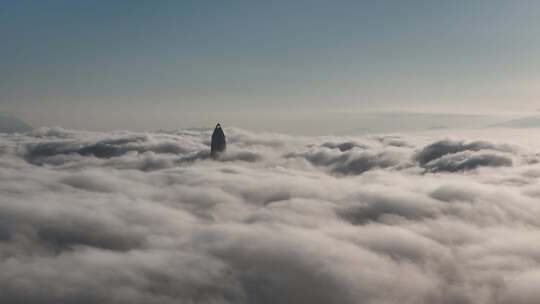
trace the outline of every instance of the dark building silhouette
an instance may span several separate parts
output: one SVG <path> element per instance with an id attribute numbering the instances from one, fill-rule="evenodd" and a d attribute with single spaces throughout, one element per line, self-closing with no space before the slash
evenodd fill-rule
<path id="1" fill-rule="evenodd" d="M 215 128 L 212 135 L 211 146 L 211 156 L 214 158 L 218 156 L 221 152 L 225 151 L 226 147 L 226 138 L 220 124 L 218 123 Z"/>

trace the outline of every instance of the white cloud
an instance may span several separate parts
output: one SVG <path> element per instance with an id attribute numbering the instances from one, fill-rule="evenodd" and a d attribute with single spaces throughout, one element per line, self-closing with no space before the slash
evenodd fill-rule
<path id="1" fill-rule="evenodd" d="M 255 134 L 241 129 L 226 129 L 229 151 L 214 161 L 208 156 L 210 131 L 186 130 L 169 133 L 98 133 L 58 129 L 39 129 L 28 134 L 0 136 L 0 303 L 420 303 L 539 303 L 538 288 L 540 265 L 540 210 L 538 185 L 540 166 L 534 147 L 514 140 L 496 141 L 473 135 L 451 140 L 436 134 L 377 137 L 297 137 L 275 134 Z"/>

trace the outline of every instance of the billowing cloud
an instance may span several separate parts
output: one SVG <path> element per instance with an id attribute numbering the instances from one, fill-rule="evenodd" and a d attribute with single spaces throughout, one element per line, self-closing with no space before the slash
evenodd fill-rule
<path id="1" fill-rule="evenodd" d="M 485 138 L 471 133 L 465 138 L 449 139 L 443 134 L 388 136 L 298 137 L 276 134 L 257 134 L 238 129 L 227 129 L 228 151 L 215 160 L 209 157 L 209 130 L 144 133 L 122 132 L 100 133 L 45 127 L 25 134 L 0 135 L 0 303 L 411 303 L 538 303 L 540 299 L 536 286 L 540 283 L 540 217 L 539 190 L 540 165 L 535 147 L 524 141 Z"/>
<path id="2" fill-rule="evenodd" d="M 441 157 L 424 164 L 425 168 L 432 172 L 445 171 L 452 172 L 470 170 L 479 167 L 487 167 L 512 166 L 512 160 L 510 157 L 493 153 L 470 152 L 466 151 L 447 155 Z"/>

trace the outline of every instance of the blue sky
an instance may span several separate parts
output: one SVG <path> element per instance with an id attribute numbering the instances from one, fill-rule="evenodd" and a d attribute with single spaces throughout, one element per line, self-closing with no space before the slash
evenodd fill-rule
<path id="1" fill-rule="evenodd" d="M 0 1 L 0 111 L 15 112 L 35 125 L 62 125 L 68 127 L 94 129 L 171 129 L 185 127 L 211 125 L 217 120 L 248 128 L 287 130 L 295 131 L 301 125 L 316 123 L 335 124 L 336 130 L 355 127 L 342 125 L 341 115 L 364 114 L 381 111 L 447 114 L 504 115 L 533 115 L 540 106 L 537 100 L 540 95 L 540 1 L 321 1 L 23 1 Z"/>

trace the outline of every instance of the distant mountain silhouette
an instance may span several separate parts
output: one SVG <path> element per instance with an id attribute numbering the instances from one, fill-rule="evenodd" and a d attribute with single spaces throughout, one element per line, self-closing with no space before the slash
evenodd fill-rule
<path id="1" fill-rule="evenodd" d="M 491 125 L 488 127 L 505 128 L 540 128 L 540 117 L 532 116 L 530 117 L 526 117 L 499 123 Z"/>
<path id="2" fill-rule="evenodd" d="M 20 119 L 13 116 L 2 114 L 0 114 L 0 133 L 21 133 L 29 131 L 33 129 L 32 127 Z"/>
<path id="3" fill-rule="evenodd" d="M 442 130 L 449 129 L 449 127 L 442 125 L 440 126 L 432 126 L 427 129 L 429 130 Z"/>

